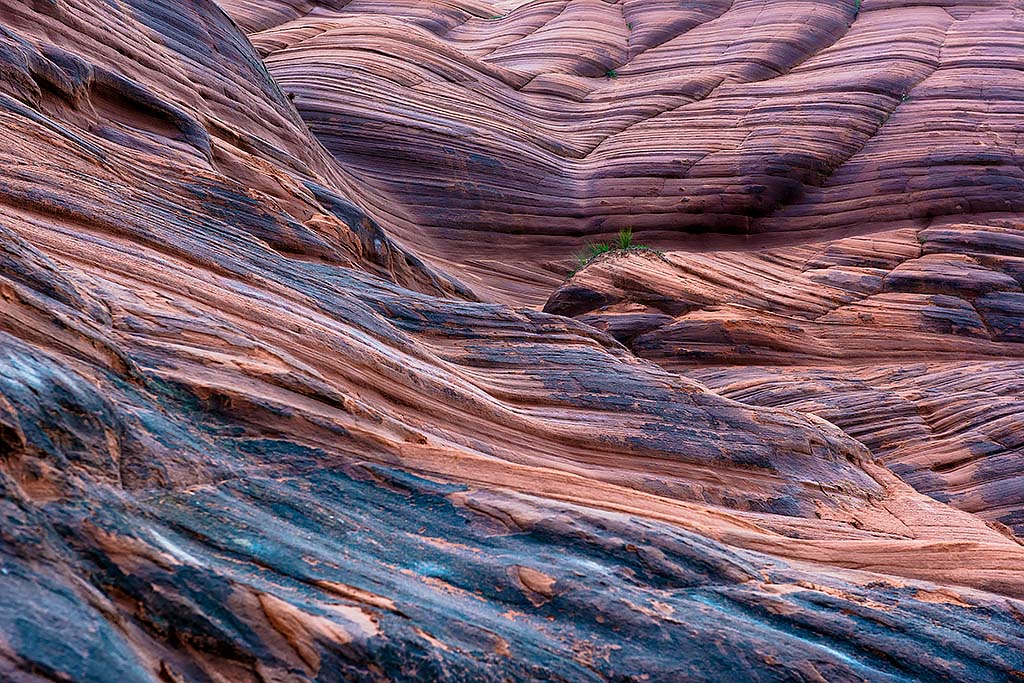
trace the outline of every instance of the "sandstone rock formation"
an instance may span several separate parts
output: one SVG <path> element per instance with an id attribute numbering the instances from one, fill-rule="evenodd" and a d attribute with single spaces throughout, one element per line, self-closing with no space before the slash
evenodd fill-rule
<path id="1" fill-rule="evenodd" d="M 0 11 L 0 596 L 0 680 L 24 682 L 502 680 L 574 681 L 907 680 L 1006 681 L 1024 677 L 1024 557 L 1013 487 L 1018 376 L 1011 362 L 1021 333 L 1012 217 L 898 228 L 878 214 L 889 233 L 840 241 L 831 231 L 870 231 L 853 208 L 822 237 L 757 252 L 610 256 L 588 266 L 553 293 L 546 313 L 524 306 L 547 297 L 575 235 L 604 233 L 628 213 L 657 241 L 689 230 L 762 231 L 792 240 L 838 201 L 800 165 L 835 164 L 844 145 L 883 143 L 870 125 L 898 87 L 949 53 L 996 74 L 1015 51 L 1009 8 L 862 8 L 825 4 L 702 6 L 682 11 L 665 3 L 542 2 L 514 5 L 233 0 L 220 7 L 209 0 L 9 0 Z M 922 208 L 955 186 L 978 194 L 969 211 L 1013 211 L 1011 157 L 962 159 L 963 170 L 929 174 L 941 162 L 901 142 L 876 153 L 923 177 Z M 793 101 L 785 82 L 845 93 L 867 122 L 837 122 L 835 111 L 811 106 L 806 131 L 832 121 L 850 140 L 821 131 L 820 162 L 765 153 L 774 129 L 802 134 L 771 109 Z M 848 66 L 891 33 L 904 36 L 905 74 L 887 63 Z M 919 423 L 843 409 L 866 391 L 919 416 Z M 905 201 L 911 190 L 841 184 L 850 203 Z M 1012 99 L 997 82 L 977 97 L 1005 127 L 1016 125 Z M 722 143 L 686 168 L 685 192 L 657 175 L 676 163 L 679 143 L 696 154 Z M 692 222 L 657 205 L 683 198 L 720 205 Z M 736 105 L 705 129 L 684 106 L 717 107 L 722 97 Z M 870 97 L 842 82 L 875 73 Z M 741 118 L 759 132 L 735 146 Z"/>
<path id="2" fill-rule="evenodd" d="M 438 249 L 492 287 L 523 299 L 522 279 L 552 289 L 550 268 L 537 267 L 538 247 L 549 259 L 567 256 L 584 238 L 599 239 L 631 225 L 651 244 L 675 249 L 682 233 L 756 235 L 805 240 L 807 234 L 862 234 L 925 224 L 933 218 L 1022 211 L 1024 184 L 1019 155 L 1022 120 L 1020 65 L 1024 59 L 1023 23 L 1014 4 L 1005 0 L 910 2 L 883 0 L 744 0 L 691 3 L 579 0 L 450 4 L 429 2 L 269 3 L 227 0 L 316 136 L 347 166 L 399 200 L 414 218 L 415 232 L 441 236 Z M 502 265 L 510 254 L 528 263 L 513 269 Z"/>
<path id="3" fill-rule="evenodd" d="M 608 332 L 638 353 L 747 403 L 809 411 L 826 418 L 869 447 L 874 455 L 919 491 L 1022 533 L 1024 529 L 1024 477 L 1020 356 L 1024 353 L 1024 299 L 1018 231 L 1007 222 L 1002 225 L 933 223 L 932 227 L 752 252 L 634 253 L 603 258 L 571 278 L 549 300 L 546 310 L 575 316 Z"/>

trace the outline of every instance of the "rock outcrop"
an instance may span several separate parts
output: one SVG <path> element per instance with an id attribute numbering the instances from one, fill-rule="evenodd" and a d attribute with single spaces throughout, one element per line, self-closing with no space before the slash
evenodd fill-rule
<path id="1" fill-rule="evenodd" d="M 487 285 L 522 299 L 527 283 L 552 288 L 550 260 L 564 258 L 585 239 L 602 239 L 631 226 L 655 247 L 675 248 L 685 234 L 725 235 L 727 247 L 747 236 L 806 241 L 808 233 L 850 235 L 926 225 L 930 219 L 1023 211 L 1024 181 L 1019 155 L 1024 116 L 1019 75 L 1024 56 L 1024 25 L 1012 1 L 910 2 L 883 0 L 719 0 L 697 3 L 580 0 L 480 3 L 387 2 L 310 3 L 260 3 L 226 0 L 315 134 L 348 167 L 399 199 L 415 220 L 415 232 L 441 236 L 440 250 Z M 510 269 L 509 254 L 521 265 Z"/>
<path id="2" fill-rule="evenodd" d="M 576 317 L 615 336 L 634 351 L 746 403 L 810 411 L 829 420 L 870 448 L 873 454 L 920 492 L 1024 533 L 1023 403 L 1020 397 L 1024 332 L 1020 231 L 1007 222 L 1001 225 L 938 223 L 924 230 L 906 230 L 770 250 L 691 253 L 630 252 L 600 258 L 567 281 L 549 300 L 546 310 Z"/>
<path id="3" fill-rule="evenodd" d="M 694 104 L 825 58 L 854 17 L 855 7 L 798 4 L 769 21 L 750 8 L 704 6 L 682 13 L 661 4 L 523 4 L 505 19 L 465 21 L 492 9 L 393 3 L 230 2 L 237 24 L 210 0 L 12 0 L 0 8 L 0 677 L 18 683 L 504 680 L 900 680 L 1007 681 L 1024 676 L 1024 548 L 988 499 L 999 487 L 960 489 L 957 465 L 929 476 L 927 449 L 971 448 L 959 433 L 946 440 L 939 414 L 973 391 L 1002 391 L 1006 424 L 973 417 L 978 433 L 1012 450 L 1012 352 L 1019 330 L 1012 227 L 894 232 L 886 265 L 863 266 L 857 241 L 783 248 L 834 259 L 819 282 L 775 258 L 779 300 L 762 307 L 718 282 L 684 296 L 673 278 L 685 256 L 610 257 L 584 269 L 551 299 L 561 316 L 501 302 L 537 299 L 549 265 L 538 257 L 518 276 L 471 255 L 474 240 L 510 250 L 506 226 L 480 229 L 521 202 L 550 210 L 552 240 L 561 244 L 572 216 L 537 169 L 549 169 L 578 207 L 612 193 L 624 165 L 577 165 L 615 125 L 652 164 L 675 163 L 640 134 L 652 108 L 671 106 L 686 87 L 707 89 Z M 811 315 L 848 290 L 836 315 L 872 310 L 875 283 L 882 306 L 861 353 L 884 353 L 893 329 L 935 350 L 935 364 L 969 352 L 976 366 L 923 367 L 910 391 L 935 392 L 930 434 L 891 433 L 900 442 L 887 451 L 832 414 L 850 434 L 792 401 L 734 387 L 727 343 L 711 340 L 697 369 L 670 350 L 679 317 L 734 305 L 768 319 L 778 307 L 807 310 L 805 357 L 828 359 L 829 336 Z M 391 71 L 387 81 L 428 98 L 414 101 L 423 130 L 410 130 L 384 88 L 317 99 L 293 85 L 345 82 L 316 59 L 349 61 L 342 50 L 361 43 L 368 59 L 420 61 L 447 83 L 479 84 L 458 99 L 418 73 Z M 467 181 L 425 155 L 493 140 L 477 120 L 458 129 L 445 111 L 430 117 L 430 99 L 531 112 L 548 92 L 575 93 L 580 105 L 545 120 L 508 119 L 492 138 L 508 159 L 475 151 Z M 653 353 L 622 332 L 617 308 L 644 288 L 666 300 L 643 311 Z M 704 26 L 704 49 L 725 56 L 677 77 L 660 71 Z M 768 62 L 757 46 L 729 48 L 731 12 L 773 39 Z M 504 182 L 505 202 L 442 191 L 442 183 L 487 185 L 477 166 Z M 903 11 L 910 21 L 933 21 L 924 45 L 938 41 L 960 11 Z M 639 286 L 606 282 L 603 269 L 621 261 L 643 265 Z M 743 185 L 763 177 L 712 159 L 719 182 Z M 607 89 L 635 89 L 640 117 Z M 419 197 L 436 197 L 448 213 L 442 222 Z M 395 130 L 360 117 L 395 115 Z M 622 31 L 606 31 L 610 11 L 623 18 Z M 376 140 L 356 153 L 339 140 Z M 329 106 L 320 127 L 308 103 Z M 251 30 L 271 72 L 238 26 Z M 526 199 L 526 187 L 554 192 Z"/>

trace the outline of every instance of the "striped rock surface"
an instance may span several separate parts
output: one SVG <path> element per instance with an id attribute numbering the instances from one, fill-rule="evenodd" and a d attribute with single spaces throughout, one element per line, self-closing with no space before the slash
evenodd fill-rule
<path id="1" fill-rule="evenodd" d="M 548 302 L 547 310 L 574 316 L 615 336 L 639 355 L 705 383 L 726 396 L 757 405 L 786 406 L 821 415 L 866 445 L 878 458 L 921 492 L 1024 533 L 1024 419 L 1021 360 L 1024 355 L 1024 232 L 1006 220 L 1000 225 L 943 223 L 921 230 L 908 229 L 840 240 L 755 251 L 684 253 L 629 252 L 600 258 L 572 277 Z"/>
<path id="2" fill-rule="evenodd" d="M 927 491 L 911 460 L 862 442 L 815 414 L 733 400 L 729 377 L 685 378 L 664 353 L 651 363 L 587 322 L 504 303 L 542 301 L 573 234 L 600 232 L 633 201 L 639 218 L 659 215 L 657 178 L 642 163 L 675 164 L 677 150 L 659 149 L 661 109 L 673 140 L 686 139 L 669 114 L 734 92 L 734 122 L 747 117 L 757 88 L 827 66 L 830 79 L 857 74 L 829 45 L 872 40 L 871 15 L 912 35 L 905 70 L 881 61 L 858 124 L 840 128 L 870 134 L 878 98 L 895 108 L 889 79 L 909 83 L 956 42 L 950 23 L 997 11 L 962 53 L 991 48 L 985 70 L 1013 60 L 1012 12 L 978 6 L 933 10 L 811 4 L 676 7 L 667 3 L 473 6 L 388 3 L 241 2 L 225 4 L 238 23 L 208 0 L 11 0 L 0 7 L 0 609 L 0 679 L 14 683 L 398 681 L 1016 680 L 1024 669 L 1024 546 L 982 506 Z M 897 294 L 933 298 L 963 289 L 982 327 L 955 301 L 908 306 L 927 343 L 969 330 L 977 363 L 1004 361 L 1014 332 L 1013 227 L 1007 223 L 994 262 L 964 251 L 965 231 L 934 235 L 940 261 L 915 251 L 886 271 Z M 691 162 L 705 201 L 729 211 L 754 218 L 748 185 L 775 203 L 791 182 L 755 134 L 750 144 Z M 328 63 L 350 44 L 362 53 L 350 98 L 324 94 L 320 119 L 342 128 L 320 128 L 296 82 L 331 90 L 347 78 Z M 825 297 L 790 271 L 776 287 L 791 308 L 816 312 Z M 959 188 L 1005 168 L 972 157 L 949 171 Z M 916 385 L 954 393 L 955 377 L 928 370 Z M 891 237 L 897 255 L 922 243 L 914 231 Z M 724 121 L 691 138 L 727 144 Z M 597 263 L 571 283 L 603 289 Z M 805 335 L 825 350 L 830 336 L 810 324 Z M 467 172 L 459 177 L 432 155 L 439 150 Z M 626 197 L 644 173 L 644 199 Z M 1005 362 L 993 383 L 1012 385 Z M 371 143 L 347 152 L 339 139 Z M 817 154 L 833 155 L 828 131 Z M 514 253 L 538 255 L 517 269 Z M 650 235 L 679 235 L 646 222 Z M 996 84 L 979 101 L 1000 102 Z M 493 221 L 518 214 L 521 227 Z M 727 285 L 713 292 L 727 308 Z"/>
<path id="3" fill-rule="evenodd" d="M 414 221 L 402 234 L 468 271 L 467 282 L 525 302 L 531 286 L 555 287 L 550 261 L 575 251 L 584 239 L 602 239 L 630 225 L 650 244 L 671 249 L 692 234 L 724 236 L 729 247 L 754 234 L 769 239 L 805 240 L 807 234 L 844 235 L 926 225 L 930 219 L 988 214 L 1011 215 L 1024 209 L 1020 147 L 1024 124 L 1020 70 L 1024 55 L 1024 18 L 1008 0 L 905 2 L 897 0 L 702 0 L 698 2 L 563 0 L 524 2 L 261 2 L 230 0 L 225 4 L 239 20 L 313 132 L 345 166 L 397 200 Z"/>

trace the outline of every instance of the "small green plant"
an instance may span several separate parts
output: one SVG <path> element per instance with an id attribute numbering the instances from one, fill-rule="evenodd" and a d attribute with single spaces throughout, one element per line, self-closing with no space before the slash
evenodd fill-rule
<path id="1" fill-rule="evenodd" d="M 855 12 L 854 17 L 858 16 L 861 8 L 862 2 L 862 0 L 855 0 L 854 3 L 854 10 Z"/>
<path id="2" fill-rule="evenodd" d="M 616 249 L 623 250 L 629 250 L 632 246 L 632 241 L 633 231 L 631 226 L 620 230 L 615 247 Z"/>
<path id="3" fill-rule="evenodd" d="M 580 254 L 576 257 L 577 263 L 581 268 L 598 256 L 605 253 L 612 251 L 612 246 L 607 243 L 588 243 Z"/>
<path id="4" fill-rule="evenodd" d="M 600 255 L 620 251 L 652 251 L 660 253 L 643 245 L 633 243 L 633 230 L 630 226 L 620 230 L 615 240 L 607 242 L 588 243 L 576 257 L 577 267 L 570 275 L 576 273 Z"/>
<path id="5" fill-rule="evenodd" d="M 627 22 L 627 28 L 628 30 L 632 30 L 633 28 L 633 23 L 631 22 Z"/>
<path id="6" fill-rule="evenodd" d="M 617 71 L 614 69 L 609 69 L 608 71 L 607 69 L 605 76 L 609 79 L 614 79 L 618 77 Z"/>

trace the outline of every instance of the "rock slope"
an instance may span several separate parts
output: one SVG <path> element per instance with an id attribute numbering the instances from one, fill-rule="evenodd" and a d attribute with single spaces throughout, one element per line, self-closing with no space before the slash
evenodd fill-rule
<path id="1" fill-rule="evenodd" d="M 11 0 L 0 11 L 0 595 L 0 678 L 6 681 L 257 682 L 425 680 L 909 680 L 1007 681 L 1024 672 L 1024 548 L 1003 526 L 915 490 L 858 440 L 813 414 L 739 402 L 632 353 L 610 334 L 572 318 L 475 300 L 489 288 L 467 286 L 442 268 L 452 257 L 423 218 L 422 205 L 311 135 L 238 26 L 210 0 L 102 3 L 86 0 Z M 271 1 L 228 6 L 244 27 L 291 40 L 287 22 L 359 7 Z M 456 25 L 464 9 L 416 5 L 398 19 L 375 18 L 377 28 Z M 573 44 L 571 30 L 553 64 L 604 64 L 602 53 Z M 524 71 L 511 34 L 496 27 L 491 42 L 507 46 L 500 69 Z M 986 294 L 1008 291 L 996 268 Z M 423 48 L 450 67 L 456 54 Z M 648 32 L 649 49 L 669 38 Z M 460 265 L 456 276 L 486 272 Z"/>
<path id="2" fill-rule="evenodd" d="M 715 0 L 697 3 L 579 0 L 444 3 L 424 2 L 272 3 L 226 0 L 309 125 L 334 155 L 412 212 L 417 231 L 441 236 L 443 252 L 500 292 L 510 290 L 521 300 L 529 282 L 551 288 L 551 270 L 538 264 L 538 255 L 562 259 L 585 238 L 600 239 L 632 225 L 651 244 L 672 248 L 687 233 L 741 236 L 757 235 L 803 241 L 808 233 L 851 234 L 919 226 L 934 218 L 1021 212 L 1024 189 L 1019 150 L 1024 127 L 1019 74 L 1024 55 L 1024 25 L 1017 5 L 1007 0 L 908 2 L 897 0 Z M 522 265 L 502 267 L 511 252 Z"/>
<path id="3" fill-rule="evenodd" d="M 932 227 L 752 252 L 667 253 L 633 252 L 599 259 L 574 276 L 550 298 L 546 310 L 574 316 L 613 335 L 640 355 L 708 384 L 725 395 L 757 405 L 790 407 L 824 416 L 869 447 L 873 454 L 919 491 L 1022 533 L 1024 527 L 1023 404 L 1020 399 L 1024 323 L 1021 232 L 1010 225 L 935 223 Z"/>

